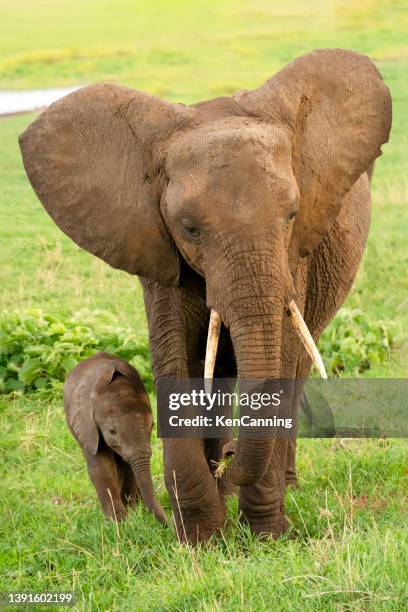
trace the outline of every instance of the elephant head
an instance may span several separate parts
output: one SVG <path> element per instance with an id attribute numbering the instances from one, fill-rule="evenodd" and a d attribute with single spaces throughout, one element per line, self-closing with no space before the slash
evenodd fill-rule
<path id="1" fill-rule="evenodd" d="M 299 262 L 319 245 L 335 221 L 346 193 L 381 153 L 381 145 L 387 141 L 391 122 L 390 93 L 369 58 L 347 50 L 316 50 L 295 60 L 257 89 L 189 106 L 172 104 L 134 90 L 112 85 L 96 85 L 79 90 L 55 103 L 28 127 L 20 140 L 26 172 L 42 203 L 60 228 L 78 244 L 115 267 L 153 280 L 160 284 L 178 286 L 182 281 L 182 260 L 206 280 L 207 307 L 213 309 L 212 324 L 216 331 L 220 321 L 229 328 L 240 377 L 259 379 L 281 376 L 282 323 L 290 305 L 306 343 L 307 332 L 296 307 L 294 280 Z M 240 439 L 231 471 L 235 484 L 250 484 L 260 478 L 268 463 L 274 441 L 266 439 L 261 442 Z M 210 339 L 209 348 L 214 354 L 214 341 Z M 205 370 L 211 376 L 211 363 Z"/>
<path id="2" fill-rule="evenodd" d="M 164 512 L 155 496 L 150 470 L 151 450 L 150 440 L 153 422 L 149 398 L 137 371 L 127 362 L 104 353 L 99 353 L 78 365 L 70 375 L 65 393 L 66 400 L 65 407 L 68 422 L 85 452 L 90 455 L 97 455 L 101 434 L 106 445 L 114 451 L 132 468 L 140 494 L 146 506 L 160 522 L 165 522 Z"/>

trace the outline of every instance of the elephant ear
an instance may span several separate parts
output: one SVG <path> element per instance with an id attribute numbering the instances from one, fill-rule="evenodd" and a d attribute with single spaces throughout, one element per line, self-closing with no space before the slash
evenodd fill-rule
<path id="1" fill-rule="evenodd" d="M 129 363 L 119 358 L 108 355 L 102 362 L 98 370 L 98 375 L 92 390 L 91 396 L 92 400 L 95 404 L 94 409 L 97 409 L 96 403 L 98 398 L 102 395 L 110 392 L 110 386 L 116 379 L 121 378 L 125 379 L 129 384 L 120 387 L 120 392 L 117 387 L 112 392 L 119 397 L 120 393 L 127 395 L 131 394 L 132 397 L 137 397 L 150 411 L 150 401 L 140 376 L 136 369 Z"/>
<path id="2" fill-rule="evenodd" d="M 117 357 L 113 361 L 113 370 L 111 378 L 108 384 L 109 384 L 118 376 L 123 376 L 126 378 L 143 391 L 144 391 L 144 386 L 140 376 L 136 369 L 129 363 Z"/>
<path id="3" fill-rule="evenodd" d="M 373 63 L 366 57 L 354 52 L 338 49 L 315 50 L 296 59 L 256 90 L 236 94 L 235 98 L 248 114 L 260 117 L 265 121 L 274 123 L 285 130 L 292 144 L 292 166 L 300 191 L 300 207 L 292 233 L 290 252 L 291 257 L 303 256 L 312 251 L 328 232 L 340 209 L 342 200 L 361 174 L 365 172 L 381 153 L 381 145 L 388 141 L 391 124 L 391 99 L 389 91 Z"/>
<path id="4" fill-rule="evenodd" d="M 100 434 L 93 414 L 92 403 L 91 401 L 89 407 L 87 406 L 84 411 L 82 405 L 80 410 L 75 410 L 75 404 L 69 422 L 71 428 L 84 451 L 88 454 L 93 455 L 97 453 L 99 442 L 99 438 Z"/>
<path id="5" fill-rule="evenodd" d="M 80 246 L 116 268 L 154 280 L 165 285 L 178 285 L 179 265 L 178 255 L 160 213 L 160 169 L 154 153 L 155 146 L 159 149 L 162 139 L 169 137 L 183 117 L 184 109 L 181 105 L 174 105 L 135 90 L 108 84 L 102 84 L 83 88 L 54 103 L 35 120 L 20 137 L 20 145 L 27 174 L 34 189 L 47 211 L 60 228 Z"/>
<path id="6" fill-rule="evenodd" d="M 85 453 L 91 455 L 95 455 L 98 449 L 100 433 L 94 418 L 94 413 L 92 395 L 95 382 L 106 369 L 103 364 L 98 364 L 93 376 L 87 375 L 87 363 L 85 360 L 70 373 L 64 386 L 64 407 L 67 421 L 70 428 Z"/>

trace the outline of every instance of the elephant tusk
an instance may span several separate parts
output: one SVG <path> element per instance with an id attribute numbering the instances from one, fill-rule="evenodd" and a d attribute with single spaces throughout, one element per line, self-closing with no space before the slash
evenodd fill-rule
<path id="1" fill-rule="evenodd" d="M 289 309 L 293 325 L 297 332 L 305 348 L 316 367 L 321 377 L 324 379 L 328 378 L 326 370 L 320 354 L 307 326 L 294 300 L 291 300 L 289 304 Z"/>
<path id="2" fill-rule="evenodd" d="M 219 339 L 221 324 L 221 319 L 219 314 L 213 309 L 211 311 L 208 330 L 204 374 L 205 385 L 207 386 L 206 381 L 213 379 L 216 358 Z"/>

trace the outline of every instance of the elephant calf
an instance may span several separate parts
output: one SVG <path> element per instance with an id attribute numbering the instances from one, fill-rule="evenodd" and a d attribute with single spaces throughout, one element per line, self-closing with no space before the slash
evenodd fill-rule
<path id="1" fill-rule="evenodd" d="M 68 426 L 81 447 L 86 459 L 90 478 L 95 488 L 105 515 L 118 521 L 127 516 L 127 506 L 133 507 L 140 496 L 148 508 L 160 522 L 166 523 L 165 514 L 154 494 L 150 468 L 151 449 L 150 439 L 153 422 L 149 399 L 138 373 L 130 364 L 123 360 L 102 351 L 80 363 L 72 370 L 67 378 L 64 389 L 64 405 Z"/>

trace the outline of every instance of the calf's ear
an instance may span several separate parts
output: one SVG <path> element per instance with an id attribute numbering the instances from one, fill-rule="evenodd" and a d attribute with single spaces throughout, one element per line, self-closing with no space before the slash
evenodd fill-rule
<path id="1" fill-rule="evenodd" d="M 78 389 L 79 392 L 74 395 L 69 407 L 69 411 L 66 409 L 67 420 L 70 427 L 84 452 L 89 455 L 95 455 L 98 449 L 100 433 L 94 418 L 93 405 L 92 398 L 89 398 L 87 394 L 81 394 L 80 389 Z M 77 384 L 81 387 L 81 381 Z"/>

